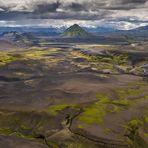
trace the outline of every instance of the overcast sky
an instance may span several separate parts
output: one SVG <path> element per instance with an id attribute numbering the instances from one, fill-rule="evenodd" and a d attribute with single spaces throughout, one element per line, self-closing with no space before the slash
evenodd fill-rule
<path id="1" fill-rule="evenodd" d="M 106 27 L 115 27 L 121 29 L 130 29 L 142 26 L 148 25 L 148 0 L 0 0 L 0 26 L 40 26 L 45 27 L 54 26 L 58 27 L 63 26 L 69 26 L 75 23 L 83 26 L 90 27 L 95 27 L 99 26 Z"/>

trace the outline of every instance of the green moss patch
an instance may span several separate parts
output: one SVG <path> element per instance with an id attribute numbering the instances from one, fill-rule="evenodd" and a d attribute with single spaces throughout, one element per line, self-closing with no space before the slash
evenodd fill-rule
<path id="1" fill-rule="evenodd" d="M 145 115 L 144 118 L 144 120 L 147 124 L 148 122 L 148 115 Z"/>
<path id="2" fill-rule="evenodd" d="M 123 106 L 127 106 L 131 105 L 131 101 L 129 100 L 124 99 L 122 100 L 116 100 L 112 101 L 113 104 L 117 105 L 121 106 L 119 105 Z"/>
<path id="3" fill-rule="evenodd" d="M 115 93 L 118 99 L 125 99 L 129 97 L 135 98 L 139 96 L 144 93 L 146 88 L 148 87 L 146 86 L 136 86 L 138 87 L 134 86 L 133 87 L 125 88 L 117 88 L 113 90 Z M 146 96 L 145 96 L 146 98 L 148 97 Z"/>
<path id="4" fill-rule="evenodd" d="M 61 104 L 57 105 L 52 105 L 50 106 L 46 109 L 44 111 L 53 115 L 57 115 L 59 111 L 61 111 L 65 109 L 66 108 L 75 109 L 73 110 L 79 109 L 77 105 L 75 104 Z"/>
<path id="5" fill-rule="evenodd" d="M 105 134 L 109 134 L 111 131 L 112 130 L 108 128 L 104 128 L 104 130 L 103 130 Z"/>
<path id="6" fill-rule="evenodd" d="M 93 104 L 92 104 L 84 109 L 84 112 L 79 116 L 79 120 L 85 123 L 90 124 L 98 124 L 102 123 L 106 114 L 107 103 L 109 102 L 109 98 L 101 94 L 97 94 L 98 100 L 98 101 Z"/>
<path id="7" fill-rule="evenodd" d="M 0 128 L 0 134 L 9 135 L 12 133 L 12 130 L 8 128 Z"/>
<path id="8" fill-rule="evenodd" d="M 19 59 L 19 58 L 14 55 L 2 53 L 0 53 L 0 66 L 10 63 Z"/>
<path id="9" fill-rule="evenodd" d="M 139 97 L 143 91 L 144 93 L 146 88 L 143 84 L 141 86 L 134 88 L 136 87 L 120 88 L 114 89 L 113 91 L 117 97 L 118 98 L 110 99 L 109 98 L 107 95 L 100 93 L 97 94 L 97 100 L 96 102 L 91 104 L 84 108 L 84 112 L 80 115 L 78 119 L 82 122 L 88 124 L 99 124 L 103 123 L 105 116 L 109 114 L 116 113 L 120 112 L 122 109 L 130 108 L 128 107 L 133 107 L 139 103 L 141 103 L 146 102 L 147 98 L 147 94 L 146 96 Z M 144 117 L 146 122 L 148 122 L 147 116 L 146 112 Z M 134 121 L 131 121 L 131 125 L 133 123 L 134 125 Z M 134 100 L 132 99 L 133 96 Z M 127 98 L 130 97 L 132 97 L 131 98 Z"/>
<path id="10" fill-rule="evenodd" d="M 54 62 L 54 63 L 59 61 L 59 59 L 55 59 L 54 57 L 54 60 L 51 56 L 50 59 L 47 55 L 55 53 L 59 52 L 57 51 L 59 50 L 55 48 L 51 48 L 47 49 L 46 50 L 41 48 L 42 49 L 38 48 L 32 48 L 34 49 L 24 50 L 20 51 L 22 52 L 18 52 L 16 55 L 16 51 L 6 52 L 0 52 L 0 66 L 3 65 L 5 65 L 14 61 L 19 60 L 29 60 L 34 59 L 32 60 L 43 59 L 48 59 L 48 62 Z"/>
<path id="11" fill-rule="evenodd" d="M 144 122 L 144 120 L 136 119 L 132 119 L 134 120 L 130 120 L 125 127 L 128 132 L 126 133 L 128 133 L 127 136 L 129 139 L 129 141 L 131 145 L 131 147 L 138 148 L 147 148 L 148 145 L 147 144 L 139 134 L 138 132 L 139 128 L 143 126 Z M 145 137 L 145 132 L 144 135 Z"/>

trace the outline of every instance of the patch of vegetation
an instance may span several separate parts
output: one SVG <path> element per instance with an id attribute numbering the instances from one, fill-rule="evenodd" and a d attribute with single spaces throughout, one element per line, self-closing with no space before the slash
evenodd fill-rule
<path id="1" fill-rule="evenodd" d="M 129 106 L 131 103 L 130 101 L 126 100 L 115 100 L 111 101 L 106 95 L 99 93 L 98 92 L 97 97 L 98 101 L 97 101 L 94 103 L 90 105 L 85 108 L 84 107 L 84 112 L 79 116 L 79 120 L 85 123 L 90 124 L 99 124 L 103 123 L 104 117 L 107 115 L 105 114 L 112 113 L 116 113 L 120 111 L 121 107 Z"/>
<path id="2" fill-rule="evenodd" d="M 77 127 L 79 129 L 84 129 L 84 125 L 79 124 Z"/>
<path id="3" fill-rule="evenodd" d="M 134 119 L 134 120 L 129 121 L 128 125 L 132 128 L 136 128 L 142 125 L 143 123 L 143 121 L 138 119 Z"/>
<path id="4" fill-rule="evenodd" d="M 148 133 L 144 133 L 144 136 L 147 137 L 148 137 Z"/>
<path id="5" fill-rule="evenodd" d="M 99 124 L 103 122 L 103 119 L 106 114 L 105 110 L 106 106 L 106 105 L 101 104 L 97 103 L 85 109 L 85 111 L 79 118 L 79 120 L 89 124 Z"/>
<path id="6" fill-rule="evenodd" d="M 128 132 L 129 134 L 127 135 L 131 144 L 132 147 L 137 148 L 142 148 L 140 147 L 144 148 L 147 148 L 148 145 L 146 144 L 144 140 L 140 137 L 138 133 L 138 129 L 144 124 L 144 121 L 139 119 L 134 119 L 130 121 L 129 121 L 125 127 L 126 127 L 126 129 L 130 132 Z"/>
<path id="7" fill-rule="evenodd" d="M 112 104 L 112 102 L 108 108 L 107 107 L 107 112 L 112 113 L 116 113 L 120 111 L 121 107 L 117 104 Z"/>
<path id="8" fill-rule="evenodd" d="M 25 59 L 37 59 L 45 57 L 50 54 L 55 53 L 56 53 L 58 49 L 54 48 L 46 49 L 47 50 L 43 49 L 34 48 L 29 50 L 28 50 L 22 53 Z"/>
<path id="9" fill-rule="evenodd" d="M 123 67 L 128 65 L 128 55 L 124 54 L 113 54 L 109 52 L 106 53 L 106 54 L 99 56 L 101 55 L 90 55 L 87 53 L 85 53 L 81 51 L 75 51 L 71 52 L 72 56 L 85 59 L 89 62 L 90 67 L 92 67 L 92 69 L 99 70 L 99 71 L 106 70 L 111 70 L 109 71 L 114 72 L 120 69 L 117 68 L 117 66 L 120 66 L 121 69 L 121 65 L 123 69 L 127 69 L 127 67 Z M 88 66 L 88 63 L 87 64 Z"/>
<path id="10" fill-rule="evenodd" d="M 59 61 L 61 59 L 57 59 L 50 57 L 47 56 L 54 53 L 58 53 L 57 52 L 58 49 L 54 48 L 50 48 L 45 50 L 45 49 L 34 48 L 32 49 L 31 47 L 31 49 L 23 51 L 20 52 L 16 54 L 16 52 L 15 51 L 9 52 L 0 52 L 0 66 L 5 65 L 14 61 L 18 60 L 22 61 L 20 60 L 29 60 L 33 59 L 32 60 L 42 59 L 46 60 L 43 62 L 50 63 L 48 62 L 52 63 L 55 63 Z"/>
<path id="11" fill-rule="evenodd" d="M 109 52 L 107 52 L 106 55 L 102 56 L 92 56 L 92 62 L 100 62 L 109 63 L 113 65 L 127 65 L 128 63 L 128 55 L 124 54 L 113 54 Z"/>
<path id="12" fill-rule="evenodd" d="M 133 98 L 137 97 L 142 94 L 145 90 L 145 87 L 136 87 L 138 88 L 134 87 L 132 88 L 123 88 L 125 89 L 121 88 L 123 89 L 118 88 L 114 90 L 115 93 L 119 99 L 126 99 L 128 97 L 133 97 Z"/>
<path id="13" fill-rule="evenodd" d="M 130 102 L 132 101 L 124 99 L 122 100 L 116 100 L 112 101 L 113 104 L 117 105 L 121 106 L 119 105 L 124 106 L 128 106 L 132 103 Z"/>
<path id="14" fill-rule="evenodd" d="M 73 110 L 78 109 L 79 109 L 77 105 L 75 104 L 60 104 L 58 105 L 52 105 L 50 106 L 46 109 L 44 111 L 53 115 L 57 115 L 59 111 L 61 111 L 65 109 L 66 108 L 75 109 Z"/>
<path id="15" fill-rule="evenodd" d="M 0 134 L 9 135 L 12 133 L 12 130 L 8 128 L 0 128 Z"/>
<path id="16" fill-rule="evenodd" d="M 122 109 L 124 109 L 128 107 L 136 105 L 136 104 L 141 102 L 142 103 L 146 101 L 147 99 L 147 95 L 144 96 L 144 93 L 147 87 L 145 84 L 146 83 L 139 83 L 135 82 L 137 83 L 136 85 L 134 84 L 131 85 L 127 88 L 117 88 L 112 90 L 114 91 L 117 97 L 117 98 L 113 100 L 110 100 L 108 96 L 107 98 L 107 95 L 100 93 L 97 94 L 97 99 L 99 100 L 83 109 L 85 110 L 84 111 L 79 117 L 79 120 L 85 123 L 90 124 L 101 124 L 103 121 L 105 116 L 110 113 L 117 113 Z M 146 113 L 144 117 L 145 118 L 145 122 L 148 122 L 147 113 Z M 136 125 L 136 121 L 132 121 L 131 120 L 130 125 L 135 123 Z M 141 96 L 142 94 L 143 96 Z M 132 97 L 133 99 L 131 99 Z M 134 99 L 134 101 L 132 100 Z"/>
<path id="17" fill-rule="evenodd" d="M 101 62 L 97 64 L 94 62 L 91 63 L 92 67 L 93 67 L 100 71 L 104 70 L 108 70 L 113 71 L 114 69 L 112 64 L 110 63 L 105 62 L 107 63 L 103 62 Z"/>
<path id="18" fill-rule="evenodd" d="M 19 58 L 14 56 L 14 55 L 2 53 L 0 53 L 0 66 L 5 65 L 12 62 L 13 61 L 15 61 L 19 59 Z"/>
<path id="19" fill-rule="evenodd" d="M 144 120 L 147 124 L 148 122 L 148 115 L 145 115 L 144 118 Z"/>
<path id="20" fill-rule="evenodd" d="M 111 129 L 107 128 L 105 128 L 104 131 L 105 134 L 109 134 L 111 131 Z"/>
<path id="21" fill-rule="evenodd" d="M 78 51 L 72 51 L 71 54 L 73 57 L 76 57 L 85 59 L 89 61 L 91 60 L 91 56 L 88 55 Z"/>
<path id="22" fill-rule="evenodd" d="M 98 100 L 98 101 L 91 105 L 85 108 L 83 113 L 79 116 L 79 120 L 85 123 L 90 124 L 98 124 L 102 123 L 106 114 L 107 103 L 109 102 L 109 98 L 105 96 L 102 94 L 97 94 Z"/>

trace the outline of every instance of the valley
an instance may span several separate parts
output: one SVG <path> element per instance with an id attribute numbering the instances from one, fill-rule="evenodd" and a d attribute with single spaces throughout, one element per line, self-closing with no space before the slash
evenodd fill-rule
<path id="1" fill-rule="evenodd" d="M 143 42 L 142 45 L 137 45 L 133 47 L 132 45 L 93 44 L 81 43 L 53 44 L 47 43 L 40 46 L 19 47 L 0 51 L 0 144 L 4 148 L 32 148 L 74 148 L 78 147 L 83 148 L 130 148 L 146 148 L 148 145 L 148 110 L 147 106 L 148 102 L 148 59 L 147 42 Z"/>

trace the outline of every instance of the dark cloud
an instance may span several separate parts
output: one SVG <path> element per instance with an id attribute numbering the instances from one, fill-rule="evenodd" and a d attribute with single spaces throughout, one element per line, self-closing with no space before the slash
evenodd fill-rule
<path id="1" fill-rule="evenodd" d="M 19 20 L 29 18 L 32 14 L 28 12 L 24 12 L 12 11 L 14 12 L 6 11 L 1 11 L 0 14 L 0 20 L 17 20 L 21 19 Z"/>
<path id="2" fill-rule="evenodd" d="M 71 4 L 67 6 L 68 8 L 74 11 L 87 11 L 86 7 L 85 6 L 85 5 L 73 2 Z"/>
<path id="3" fill-rule="evenodd" d="M 60 8 L 58 7 L 62 4 L 58 1 L 55 2 L 50 4 L 49 4 L 45 2 L 45 3 L 40 4 L 36 5 L 34 12 L 37 13 L 45 13 L 52 12 L 56 12 L 57 8 Z"/>
<path id="4" fill-rule="evenodd" d="M 148 0 L 86 0 L 78 0 L 80 1 L 74 0 L 29 0 L 31 1 L 25 0 L 4 0 L 6 1 L 0 0 L 0 20 L 9 20 L 20 21 L 24 19 L 37 19 L 52 19 L 59 20 L 57 19 L 70 20 L 68 21 L 75 20 L 88 20 L 93 21 L 104 20 L 109 21 L 113 20 L 116 21 L 120 21 L 135 22 L 136 20 L 140 22 L 148 21 L 148 11 L 147 13 L 148 5 Z"/>
<path id="5" fill-rule="evenodd" d="M 123 4 L 136 3 L 141 4 L 139 3 L 144 3 L 148 0 L 118 0 Z"/>

